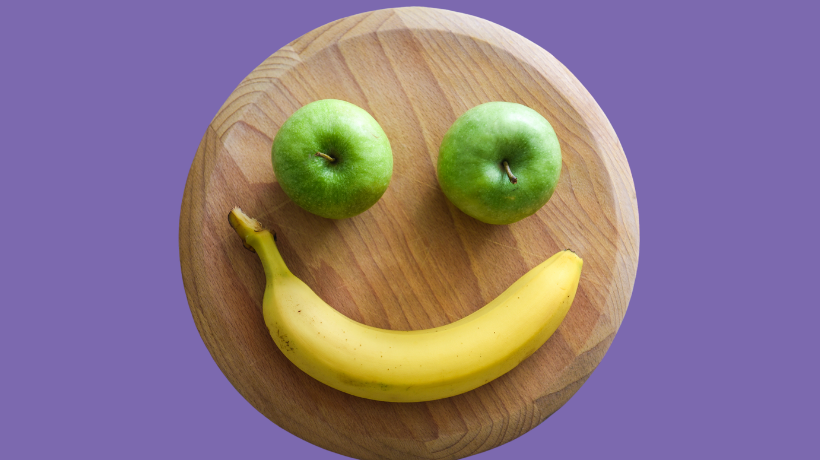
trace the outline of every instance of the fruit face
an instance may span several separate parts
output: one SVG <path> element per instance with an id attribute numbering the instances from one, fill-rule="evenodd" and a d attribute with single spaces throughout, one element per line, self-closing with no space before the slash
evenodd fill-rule
<path id="1" fill-rule="evenodd" d="M 561 172 L 561 154 L 558 139 L 550 123 L 536 111 L 520 104 L 504 102 L 490 102 L 472 108 L 457 119 L 445 135 L 440 147 L 437 173 L 441 188 L 450 201 L 463 212 L 483 222 L 493 224 L 510 224 L 532 215 L 546 203 L 553 193 Z"/>
<path id="2" fill-rule="evenodd" d="M 274 138 L 272 150 L 272 160 L 275 177 L 288 197 L 303 209 L 323 217 L 337 219 L 352 217 L 365 211 L 378 201 L 388 187 L 392 174 L 393 161 L 391 148 L 388 138 L 378 123 L 368 112 L 351 103 L 332 99 L 326 99 L 310 103 L 297 110 L 282 126 Z"/>

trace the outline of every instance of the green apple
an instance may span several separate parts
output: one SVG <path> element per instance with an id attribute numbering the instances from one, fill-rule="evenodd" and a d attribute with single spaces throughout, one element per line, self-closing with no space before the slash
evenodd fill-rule
<path id="1" fill-rule="evenodd" d="M 561 152 L 557 137 L 550 123 L 535 110 L 520 104 L 505 102 L 490 102 L 472 108 L 459 117 L 446 133 L 440 146 L 437 175 L 441 188 L 450 201 L 467 215 L 489 224 L 508 224 L 516 222 L 535 213 L 549 200 L 555 189 L 561 170 Z"/>
<path id="2" fill-rule="evenodd" d="M 326 99 L 310 103 L 297 110 L 281 127 L 275 137 L 272 148 L 272 160 L 274 173 L 279 184 L 290 199 L 305 210 L 323 217 L 337 219 L 352 217 L 365 211 L 378 201 L 386 190 L 391 180 L 393 165 L 392 151 L 388 138 L 376 120 L 366 111 L 352 103 L 333 99 Z"/>

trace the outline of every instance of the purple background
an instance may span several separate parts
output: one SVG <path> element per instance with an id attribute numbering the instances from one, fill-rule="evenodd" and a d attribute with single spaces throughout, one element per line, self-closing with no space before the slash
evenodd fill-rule
<path id="1" fill-rule="evenodd" d="M 184 294 L 178 254 L 178 218 L 188 169 L 207 124 L 236 85 L 257 65 L 286 43 L 328 21 L 400 3 L 353 1 L 144 2 L 120 7 L 106 2 L 38 2 L 0 7 L 0 152 L 0 199 L 5 219 L 0 257 L 0 457 L 14 459 L 46 458 L 121 459 L 166 458 L 342 458 L 288 434 L 264 418 L 236 392 L 214 363 L 196 331 Z M 543 424 L 515 441 L 476 457 L 484 460 L 508 458 L 819 458 L 817 443 L 807 438 L 818 431 L 818 299 L 808 295 L 818 276 L 818 111 L 818 10 L 805 2 L 541 2 L 541 6 L 507 0 L 500 2 L 448 1 L 424 4 L 479 16 L 518 32 L 552 53 L 575 74 L 600 104 L 618 134 L 632 169 L 640 208 L 641 248 L 638 276 L 625 322 L 604 361 L 571 401 Z"/>

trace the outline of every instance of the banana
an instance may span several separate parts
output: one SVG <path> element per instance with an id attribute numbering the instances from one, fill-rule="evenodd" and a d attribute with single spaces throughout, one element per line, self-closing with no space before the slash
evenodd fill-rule
<path id="1" fill-rule="evenodd" d="M 462 319 L 441 327 L 412 331 L 396 331 L 377 328 L 358 323 L 343 315 L 323 301 L 308 286 L 289 271 L 276 246 L 274 236 L 257 221 L 247 216 L 237 207 L 229 213 L 229 222 L 241 238 L 245 247 L 257 253 L 261 260 L 267 279 L 263 302 L 263 315 L 271 336 L 282 353 L 300 369 L 321 382 L 345 393 L 373 400 L 395 402 L 419 402 L 451 397 L 474 389 L 508 372 L 543 345 L 559 326 L 572 304 L 580 278 L 583 260 L 569 250 L 559 252 L 524 275 L 489 304 Z"/>

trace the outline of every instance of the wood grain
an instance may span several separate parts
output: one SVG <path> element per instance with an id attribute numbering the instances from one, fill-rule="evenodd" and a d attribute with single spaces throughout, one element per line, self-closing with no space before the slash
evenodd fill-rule
<path id="1" fill-rule="evenodd" d="M 193 318 L 216 363 L 239 392 L 273 423 L 309 442 L 341 454 L 362 459 L 455 459 L 481 452 L 515 439 L 552 415 L 580 388 L 605 354 L 625 315 L 636 275 L 639 243 L 637 201 L 629 166 L 614 131 L 598 105 L 571 73 L 546 51 L 517 34 L 485 20 L 447 11 L 423 8 L 400 8 L 365 13 L 336 21 L 308 33 L 273 54 L 240 83 L 211 122 L 196 153 L 185 188 L 180 221 L 180 254 L 184 283 Z M 346 395 L 313 380 L 290 363 L 276 348 L 264 325 L 260 307 L 265 281 L 258 257 L 244 249 L 227 222 L 227 212 L 237 204 L 277 233 L 280 250 L 293 272 L 342 313 L 367 325 L 402 330 L 434 327 L 452 322 L 480 308 L 532 267 L 559 250 L 570 247 L 586 260 L 576 302 L 555 335 L 538 351 L 505 376 L 466 394 L 434 402 L 405 404 L 377 402 Z M 436 181 L 437 149 L 446 130 L 465 110 L 490 100 L 524 103 L 546 117 L 554 127 L 563 151 L 562 175 L 554 197 L 535 215 L 509 226 L 491 226 L 467 217 L 447 201 Z M 354 218 L 336 221 L 316 217 L 293 204 L 275 181 L 270 160 L 271 141 L 284 121 L 302 105 L 324 98 L 346 99 L 370 112 L 386 131 L 393 147 L 394 175 L 386 194 L 373 208 Z"/>

